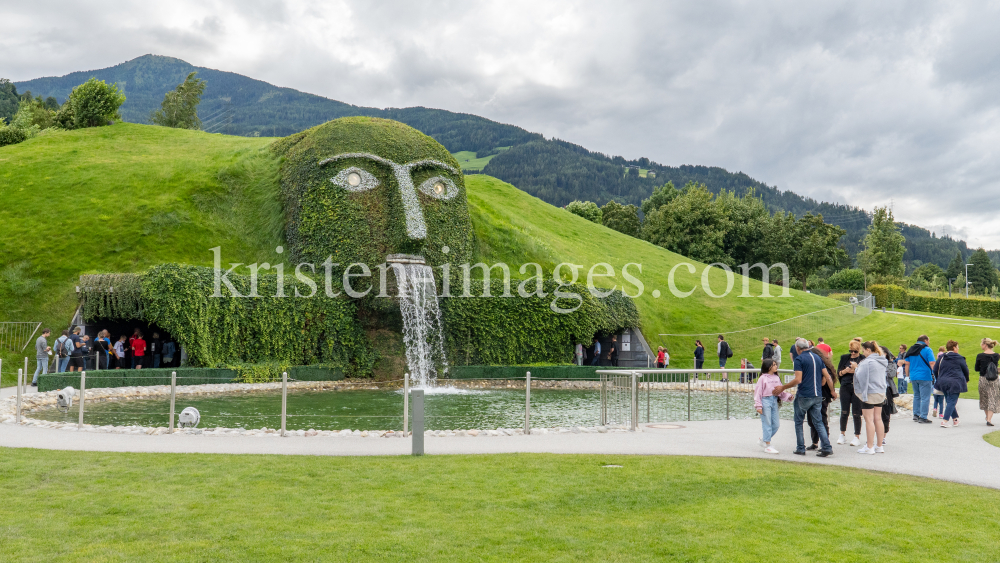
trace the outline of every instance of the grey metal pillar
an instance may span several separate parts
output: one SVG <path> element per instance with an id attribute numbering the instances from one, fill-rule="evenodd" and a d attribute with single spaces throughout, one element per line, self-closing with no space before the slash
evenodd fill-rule
<path id="1" fill-rule="evenodd" d="M 688 377 L 687 401 L 687 420 L 690 421 L 691 419 L 691 377 Z"/>
<path id="2" fill-rule="evenodd" d="M 525 408 L 525 412 L 524 435 L 530 435 L 530 404 L 531 382 L 531 374 L 529 370 L 526 374 L 526 391 L 525 395 L 526 399 Z"/>
<path id="3" fill-rule="evenodd" d="M 607 378 L 603 373 L 601 376 L 600 399 L 600 425 L 604 427 L 607 423 Z"/>
<path id="4" fill-rule="evenodd" d="M 638 374 L 634 371 L 631 375 L 631 430 L 633 431 L 637 430 L 638 410 Z"/>
<path id="5" fill-rule="evenodd" d="M 412 390 L 413 412 L 412 455 L 417 456 L 424 455 L 424 392 L 422 389 Z"/>
<path id="6" fill-rule="evenodd" d="M 22 384 L 23 372 L 19 367 L 17 376 L 16 399 L 16 422 L 19 423 L 21 422 L 22 412 Z"/>
<path id="7" fill-rule="evenodd" d="M 287 372 L 282 372 L 282 389 L 281 412 L 281 436 L 284 437 L 286 433 L 287 400 Z"/>
<path id="8" fill-rule="evenodd" d="M 171 385 L 169 423 L 169 429 L 171 432 L 174 430 L 175 414 L 176 383 L 176 371 L 173 371 L 171 377 Z"/>
<path id="9" fill-rule="evenodd" d="M 410 393 L 409 388 L 409 375 L 407 372 L 404 376 L 404 391 L 403 395 L 404 399 L 403 412 L 403 430 L 404 436 L 408 434 L 409 416 L 408 410 L 409 404 L 409 397 Z"/>
<path id="10" fill-rule="evenodd" d="M 730 416 L 730 390 L 728 374 L 727 372 L 726 383 L 726 401 L 727 411 L 726 420 L 729 420 Z"/>
<path id="11" fill-rule="evenodd" d="M 79 414 L 78 425 L 78 429 L 82 429 L 84 422 L 85 394 L 86 384 L 85 379 L 86 375 L 86 371 L 81 371 L 80 386 Z"/>

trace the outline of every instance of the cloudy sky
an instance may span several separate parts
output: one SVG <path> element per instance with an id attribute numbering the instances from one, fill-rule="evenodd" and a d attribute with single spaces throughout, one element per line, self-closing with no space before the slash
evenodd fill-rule
<path id="1" fill-rule="evenodd" d="M 20 80 L 110 66 L 147 53 L 178 57 L 196 65 L 226 70 L 358 105 L 401 107 L 419 105 L 469 112 L 628 158 L 644 156 L 665 164 L 706 164 L 742 171 L 766 183 L 809 196 L 871 208 L 892 203 L 898 219 L 965 238 L 972 244 L 1000 249 L 1000 39 L 999 2 L 838 2 L 726 1 L 605 3 L 507 0 L 499 2 L 210 1 L 0 1 L 4 32 L 0 36 L 0 76 Z"/>

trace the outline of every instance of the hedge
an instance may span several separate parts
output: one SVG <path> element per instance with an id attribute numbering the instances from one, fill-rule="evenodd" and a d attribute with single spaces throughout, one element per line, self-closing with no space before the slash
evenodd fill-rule
<path id="1" fill-rule="evenodd" d="M 86 385 L 87 389 L 140 386 L 169 385 L 171 381 L 171 372 L 177 371 L 177 385 L 194 385 L 231 383 L 241 381 L 237 369 L 219 368 L 178 368 L 168 369 L 160 369 L 122 370 L 100 370 L 87 372 Z M 321 366 L 294 366 L 287 369 L 290 380 L 307 381 L 336 381 L 344 379 L 344 371 L 339 369 Z M 61 389 L 70 386 L 76 389 L 80 388 L 80 372 L 66 372 L 65 373 L 40 375 L 38 383 L 39 392 Z"/>
<path id="2" fill-rule="evenodd" d="M 934 297 L 911 294 L 901 287 L 897 286 L 875 285 L 868 289 L 876 297 L 876 306 L 881 307 L 893 307 L 912 311 L 961 316 L 1000 319 L 1000 301 L 955 297 Z"/>

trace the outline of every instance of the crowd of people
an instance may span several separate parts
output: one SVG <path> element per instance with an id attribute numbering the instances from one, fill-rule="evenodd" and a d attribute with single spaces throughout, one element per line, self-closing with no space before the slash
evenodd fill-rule
<path id="1" fill-rule="evenodd" d="M 931 425 L 933 417 L 940 419 L 940 428 L 959 426 L 958 397 L 969 390 L 970 370 L 957 342 L 951 339 L 934 354 L 927 335 L 921 335 L 913 346 L 900 345 L 896 356 L 886 347 L 874 340 L 852 339 L 834 369 L 832 348 L 820 338 L 817 342 L 797 337 L 790 353 L 794 375 L 788 383 L 782 383 L 778 374 L 781 358 L 774 341 L 765 340 L 761 370 L 754 387 L 754 405 L 761 418 L 762 434 L 759 444 L 767 453 L 778 454 L 771 442 L 780 425 L 778 413 L 781 404 L 792 400 L 796 440 L 795 455 L 805 455 L 808 450 L 819 450 L 817 456 L 826 457 L 833 454 L 828 412 L 829 403 L 839 399 L 841 410 L 837 445 L 861 446 L 857 453 L 870 455 L 884 453 L 892 415 L 899 413 L 894 400 L 913 386 L 913 422 Z M 998 341 L 983 337 L 973 369 L 979 373 L 980 409 L 985 413 L 986 426 L 993 426 L 992 417 L 1000 407 L 999 354 L 993 351 Z M 808 423 L 812 445 L 806 446 L 803 423 Z M 847 438 L 848 422 L 852 423 L 853 437 Z M 795 387 L 794 397 L 787 391 Z"/>
<path id="2" fill-rule="evenodd" d="M 49 363 L 53 360 L 56 373 L 92 370 L 156 368 L 178 366 L 180 362 L 179 348 L 171 338 L 161 338 L 159 332 L 153 332 L 150 340 L 146 340 L 142 331 L 136 327 L 131 336 L 122 333 L 114 342 L 108 330 L 102 330 L 93 338 L 83 332 L 79 326 L 66 331 L 50 345 L 51 329 L 45 329 L 36 341 L 36 357 L 37 365 L 31 385 L 36 387 L 39 375 L 47 374 Z"/>

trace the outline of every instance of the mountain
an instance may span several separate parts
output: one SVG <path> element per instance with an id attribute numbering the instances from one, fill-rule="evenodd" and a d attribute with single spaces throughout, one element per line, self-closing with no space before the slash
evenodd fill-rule
<path id="1" fill-rule="evenodd" d="M 574 200 L 590 200 L 602 205 L 610 200 L 639 205 L 656 187 L 669 181 L 680 188 L 690 181 L 704 184 L 716 195 L 723 189 L 742 195 L 752 189 L 772 211 L 789 211 L 800 217 L 809 211 L 848 231 L 841 241 L 851 256 L 856 256 L 871 219 L 866 211 L 858 207 L 819 201 L 765 184 L 741 172 L 734 173 L 718 167 L 683 165 L 667 166 L 642 158 L 632 160 L 590 151 L 578 145 L 472 115 L 422 107 L 380 109 L 354 105 L 274 85 L 239 74 L 194 66 L 180 59 L 154 55 L 146 55 L 112 67 L 14 83 L 19 92 L 65 100 L 72 88 L 93 76 L 123 88 L 128 98 L 122 110 L 125 121 L 147 123 L 150 113 L 158 109 L 165 93 L 175 87 L 193 70 L 208 83 L 199 111 L 206 131 L 245 136 L 285 136 L 338 117 L 362 115 L 398 120 L 434 137 L 453 153 L 464 152 L 466 162 L 486 163 L 481 172 L 503 180 L 551 204 L 562 206 Z M 963 241 L 939 237 L 917 226 L 900 224 L 907 239 L 905 261 L 908 269 L 929 261 L 945 268 L 959 249 L 966 257 L 972 253 Z M 990 255 L 997 261 L 1000 253 Z"/>

